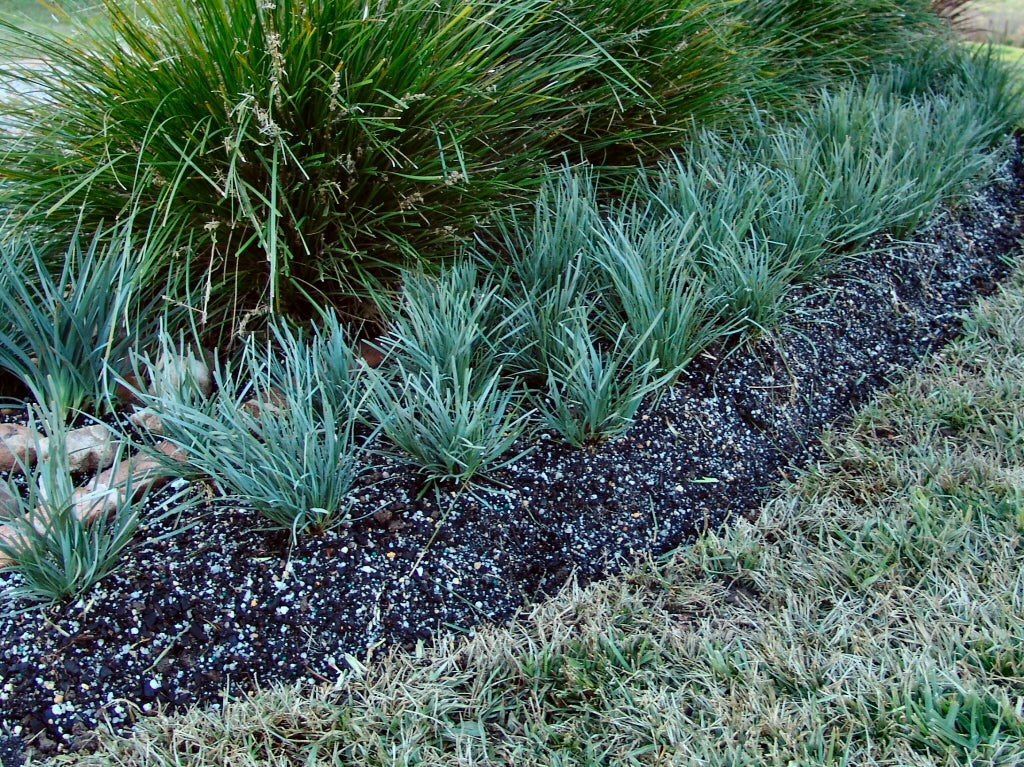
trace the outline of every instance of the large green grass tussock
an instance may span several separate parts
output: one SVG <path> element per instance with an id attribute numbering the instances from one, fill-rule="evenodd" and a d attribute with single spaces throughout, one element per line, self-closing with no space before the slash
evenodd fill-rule
<path id="1" fill-rule="evenodd" d="M 525 196 L 545 164 L 568 152 L 575 160 L 631 157 L 675 140 L 690 121 L 715 121 L 744 96 L 744 63 L 731 52 L 733 23 L 720 4 L 676 3 L 495 2 L 388 0 L 382 3 L 214 0 L 130 4 L 104 0 L 110 27 L 95 24 L 59 41 L 41 33 L 21 35 L 46 64 L 8 64 L 3 77 L 45 84 L 48 100 L 8 115 L 24 138 L 7 146 L 2 179 L 19 187 L 0 204 L 43 224 L 83 214 L 91 220 L 110 218 L 138 206 L 193 236 L 189 249 L 225 282 L 266 291 L 275 309 L 288 309 L 306 293 L 352 291 L 395 275 L 395 265 L 443 257 L 498 202 Z"/>
<path id="2" fill-rule="evenodd" d="M 0 25 L 28 58 L 0 65 L 0 78 L 36 95 L 25 108 L 4 107 L 15 138 L 0 139 L 0 211 L 28 229 L 59 230 L 81 216 L 89 224 L 137 212 L 182 235 L 172 268 L 193 267 L 198 291 L 208 283 L 215 307 L 225 312 L 240 291 L 248 307 L 263 297 L 275 311 L 298 311 L 311 299 L 377 290 L 392 283 L 403 265 L 436 265 L 498 208 L 530 199 L 547 163 L 644 164 L 685 143 L 693 125 L 724 127 L 746 118 L 751 100 L 767 107 L 789 105 L 811 85 L 864 72 L 905 52 L 907 44 L 939 29 L 926 0 L 846 0 L 842 3 L 540 0 L 476 4 L 463 0 L 318 1 L 264 0 L 101 0 L 103 13 L 66 36 Z"/>
<path id="3" fill-rule="evenodd" d="M 826 459 L 765 507 L 757 522 L 741 521 L 627 577 L 566 592 L 509 629 L 485 628 L 472 641 L 444 641 L 437 649 L 380 663 L 340 675 L 336 684 L 302 694 L 284 686 L 208 711 L 144 720 L 133 740 L 105 738 L 101 752 L 77 762 L 84 765 L 480 765 L 708 764 L 713 765 L 1011 765 L 1024 759 L 1024 273 L 1020 271 L 995 299 L 984 302 L 966 323 L 966 334 L 930 364 L 862 411 L 848 433 L 828 435 Z"/>

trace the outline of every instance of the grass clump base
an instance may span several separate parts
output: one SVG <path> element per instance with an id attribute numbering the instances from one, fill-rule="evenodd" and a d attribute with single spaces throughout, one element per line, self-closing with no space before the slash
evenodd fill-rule
<path id="1" fill-rule="evenodd" d="M 343 339 L 343 331 L 334 314 L 326 314 L 323 327 L 304 334 L 285 327 L 274 328 L 272 340 L 265 343 L 253 336 L 247 338 L 236 365 L 222 369 L 214 364 L 214 391 L 207 397 L 187 369 L 171 383 L 161 362 L 170 358 L 188 359 L 189 347 L 183 342 L 175 343 L 166 333 L 161 337 L 159 358 L 155 362 L 144 354 L 135 360 L 135 381 L 154 381 L 153 392 L 135 389 L 134 396 L 161 422 L 161 436 L 184 454 L 182 459 L 171 458 L 148 440 L 139 444 L 142 450 L 176 474 L 192 479 L 215 478 L 227 498 L 251 506 L 276 528 L 288 530 L 293 539 L 300 534 L 319 532 L 342 523 L 352 503 L 349 495 L 359 474 L 367 469 L 365 444 L 373 435 L 355 435 L 365 397 L 360 388 L 366 372 Z"/>

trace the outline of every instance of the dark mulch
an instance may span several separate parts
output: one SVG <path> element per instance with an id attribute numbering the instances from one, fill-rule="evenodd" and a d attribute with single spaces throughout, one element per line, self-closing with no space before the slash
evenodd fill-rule
<path id="1" fill-rule="evenodd" d="M 980 193 L 955 211 L 942 213 L 909 244 L 876 240 L 874 250 L 839 276 L 793 293 L 799 305 L 783 327 L 748 348 L 711 350 L 622 437 L 588 450 L 574 450 L 545 435 L 532 452 L 471 493 L 425 492 L 412 468 L 386 463 L 366 472 L 351 525 L 289 547 L 287 534 L 265 531 L 261 517 L 215 499 L 207 503 L 195 525 L 177 537 L 154 542 L 164 522 L 140 534 L 121 568 L 75 603 L 0 618 L 0 763 L 16 764 L 25 741 L 43 753 L 86 748 L 99 721 L 122 731 L 150 711 L 219 702 L 223 696 L 274 681 L 334 682 L 348 655 L 363 661 L 396 646 L 411 649 L 442 632 L 470 633 L 483 621 L 508 621 L 524 604 L 555 592 L 571 576 L 584 582 L 617 572 L 641 556 L 666 552 L 736 514 L 754 515 L 775 484 L 814 458 L 821 429 L 848 416 L 871 394 L 959 331 L 962 311 L 1006 276 L 1023 230 L 1024 176 L 1019 152 Z M 4 573 L 0 587 L 18 577 Z"/>

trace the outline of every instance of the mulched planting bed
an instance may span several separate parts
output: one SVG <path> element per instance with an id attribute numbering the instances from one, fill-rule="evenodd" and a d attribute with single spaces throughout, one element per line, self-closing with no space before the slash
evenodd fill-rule
<path id="1" fill-rule="evenodd" d="M 851 414 L 869 395 L 958 331 L 963 310 L 1006 276 L 1024 229 L 1024 168 L 1019 148 L 988 186 L 954 211 L 940 214 L 907 245 L 880 238 L 842 275 L 793 292 L 800 305 L 784 325 L 750 347 L 708 350 L 677 385 L 647 407 L 625 436 L 579 451 L 542 434 L 533 451 L 471 491 L 425 489 L 414 469 L 385 460 L 364 475 L 351 524 L 290 547 L 287 533 L 267 531 L 263 517 L 219 500 L 212 487 L 196 486 L 211 497 L 189 520 L 195 524 L 176 537 L 155 541 L 172 520 L 142 531 L 118 571 L 73 603 L 0 617 L 0 762 L 17 765 L 26 742 L 43 753 L 88 748 L 99 722 L 126 733 L 135 719 L 162 708 L 217 704 L 223 697 L 278 680 L 333 684 L 351 656 L 363 663 L 395 647 L 410 650 L 441 632 L 470 632 L 483 621 L 507 621 L 526 603 L 553 593 L 571 576 L 584 582 L 619 571 L 642 555 L 664 553 L 738 513 L 753 515 L 776 482 L 814 458 L 821 428 Z M 19 577 L 0 573 L 0 588 Z"/>

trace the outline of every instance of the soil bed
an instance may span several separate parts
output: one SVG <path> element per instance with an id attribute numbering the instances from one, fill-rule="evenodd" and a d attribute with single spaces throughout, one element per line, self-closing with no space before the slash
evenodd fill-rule
<path id="1" fill-rule="evenodd" d="M 869 395 L 958 331 L 962 311 L 1006 276 L 1024 228 L 1024 174 L 1019 149 L 988 186 L 955 211 L 940 214 L 907 245 L 880 239 L 845 274 L 794 292 L 800 303 L 784 325 L 749 348 L 710 351 L 622 437 L 581 452 L 543 434 L 535 450 L 477 489 L 424 491 L 414 469 L 386 461 L 364 476 L 351 525 L 289 547 L 287 534 L 266 531 L 262 517 L 212 498 L 186 532 L 162 541 L 148 540 L 165 528 L 143 530 L 121 568 L 75 603 L 0 618 L 0 762 L 17 765 L 25 742 L 44 753 L 86 748 L 99 721 L 126 732 L 136 718 L 157 710 L 204 704 L 274 681 L 333 683 L 349 654 L 363 662 L 392 648 L 413 649 L 439 632 L 470 632 L 482 621 L 508 621 L 525 603 L 553 593 L 571 576 L 584 582 L 617 572 L 643 555 L 664 553 L 736 514 L 754 514 L 775 483 L 814 458 L 821 428 L 849 416 Z M 0 588 L 18 576 L 0 573 Z"/>

